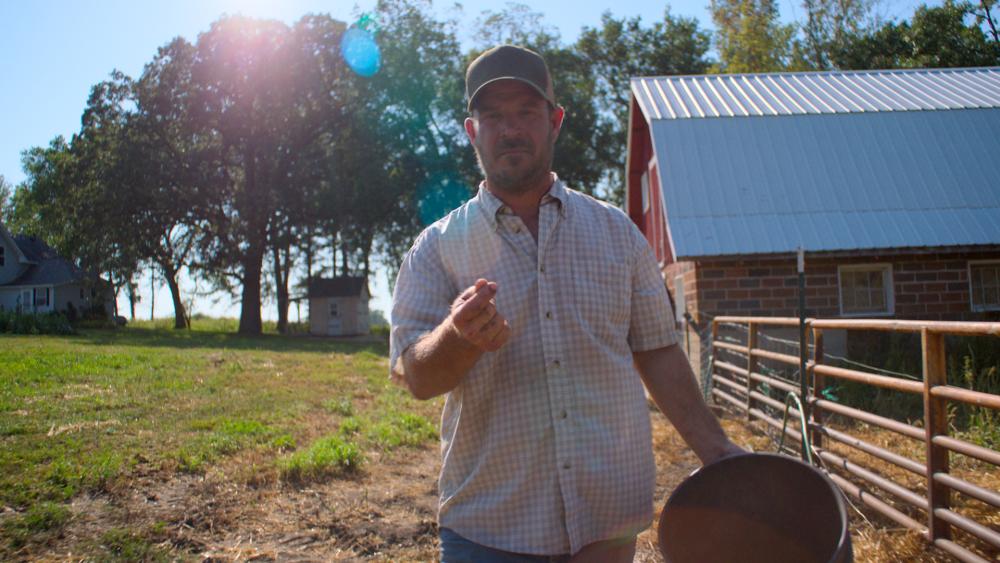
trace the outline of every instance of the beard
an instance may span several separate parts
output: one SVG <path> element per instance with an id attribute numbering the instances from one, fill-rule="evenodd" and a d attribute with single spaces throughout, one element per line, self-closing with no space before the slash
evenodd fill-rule
<path id="1" fill-rule="evenodd" d="M 527 141 L 509 141 L 498 144 L 495 149 L 495 153 L 515 149 L 527 149 L 530 154 L 520 155 L 516 157 L 527 161 L 520 162 L 513 166 L 503 166 L 498 163 L 498 158 L 489 163 L 483 158 L 482 150 L 478 143 L 474 144 L 477 161 L 490 187 L 511 194 L 521 194 L 532 190 L 549 177 L 553 160 L 553 140 L 549 140 L 542 148 L 541 152 L 537 156 L 531 153 L 531 143 Z"/>

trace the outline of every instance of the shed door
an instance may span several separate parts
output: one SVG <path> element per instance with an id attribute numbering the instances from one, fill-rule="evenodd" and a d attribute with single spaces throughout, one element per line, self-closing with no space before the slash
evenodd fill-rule
<path id="1" fill-rule="evenodd" d="M 328 330 L 328 334 L 333 335 L 338 335 L 342 334 L 342 327 L 339 309 L 339 303 L 332 299 L 329 303 Z"/>

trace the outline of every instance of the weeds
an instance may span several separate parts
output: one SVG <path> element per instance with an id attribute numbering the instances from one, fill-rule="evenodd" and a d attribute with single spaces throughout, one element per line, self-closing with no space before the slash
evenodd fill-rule
<path id="1" fill-rule="evenodd" d="M 65 505 L 51 502 L 43 502 L 32 506 L 23 514 L 12 518 L 4 522 L 3 529 L 9 541 L 11 547 L 15 549 L 22 547 L 32 538 L 38 535 L 56 531 L 64 527 L 70 519 L 72 513 Z"/>
<path id="2" fill-rule="evenodd" d="M 323 477 L 357 470 L 363 462 L 363 455 L 357 445 L 338 436 L 328 436 L 313 443 L 308 449 L 300 451 L 278 461 L 278 466 L 281 477 L 286 480 L 299 482 L 319 479 Z"/>
<path id="3" fill-rule="evenodd" d="M 384 449 L 394 449 L 401 446 L 415 446 L 420 445 L 427 441 L 437 438 L 437 429 L 426 419 L 416 414 L 393 412 L 386 419 L 374 425 L 368 433 L 369 438 Z"/>

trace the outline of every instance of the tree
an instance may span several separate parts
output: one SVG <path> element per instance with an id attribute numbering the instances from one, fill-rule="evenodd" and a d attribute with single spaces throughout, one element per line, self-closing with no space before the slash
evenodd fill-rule
<path id="1" fill-rule="evenodd" d="M 727 73 L 768 72 L 785 70 L 791 62 L 794 26 L 780 24 L 777 0 L 712 0 L 710 6 L 713 21 L 716 26 L 716 44 L 721 60 L 717 70 Z"/>
<path id="2" fill-rule="evenodd" d="M 12 208 L 13 188 L 3 175 L 0 175 L 0 223 L 7 223 L 11 220 Z"/>
<path id="3" fill-rule="evenodd" d="M 990 40 L 976 16 L 976 9 L 972 4 L 965 2 L 958 3 L 948 0 L 943 5 L 935 7 L 922 6 L 917 8 L 910 22 L 895 23 L 889 22 L 864 33 L 845 44 L 841 50 L 835 52 L 832 60 L 837 68 L 850 69 L 969 67 L 1000 64 L 1000 44 Z"/>
<path id="4" fill-rule="evenodd" d="M 603 163 L 609 189 L 606 197 L 619 205 L 624 202 L 624 176 L 630 98 L 630 78 L 637 76 L 703 74 L 712 63 L 706 56 L 710 46 L 710 33 L 699 28 L 697 20 L 671 15 L 668 7 L 662 20 L 646 28 L 639 17 L 628 19 L 616 19 L 609 13 L 603 14 L 600 28 L 584 28 L 573 48 L 589 68 L 596 87 L 592 94 L 595 107 L 606 128 L 597 142 L 607 150 Z"/>
<path id="5" fill-rule="evenodd" d="M 803 5 L 806 11 L 806 20 L 803 30 L 804 39 L 801 46 L 804 51 L 804 56 L 813 70 L 826 70 L 832 67 L 834 54 L 841 51 L 852 41 L 874 26 L 872 11 L 874 4 L 872 0 L 804 0 Z"/>
<path id="6" fill-rule="evenodd" d="M 200 238 L 198 267 L 220 288 L 240 293 L 241 307 L 239 333 L 258 334 L 262 331 L 261 310 L 263 264 L 281 195 L 301 152 L 315 139 L 319 126 L 307 112 L 300 111 L 309 95 L 296 71 L 300 67 L 288 27 L 276 21 L 258 21 L 240 17 L 228 17 L 215 22 L 209 31 L 199 35 L 192 69 L 194 108 L 191 116 L 201 134 L 213 139 L 214 151 L 208 167 L 220 171 L 201 210 L 205 230 Z"/>

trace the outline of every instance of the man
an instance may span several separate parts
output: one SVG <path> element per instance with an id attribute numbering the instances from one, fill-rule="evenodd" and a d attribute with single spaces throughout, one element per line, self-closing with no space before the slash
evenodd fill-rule
<path id="1" fill-rule="evenodd" d="M 439 482 L 442 561 L 632 561 L 637 533 L 649 526 L 653 515 L 654 467 L 648 411 L 641 382 L 704 464 L 742 451 L 728 440 L 705 404 L 675 334 L 667 294 L 649 245 L 628 218 L 618 209 L 565 187 L 551 170 L 553 150 L 565 113 L 556 103 L 551 79 L 542 57 L 527 49 L 506 45 L 488 50 L 468 67 L 466 80 L 469 113 L 464 125 L 485 176 L 477 196 L 422 232 L 402 263 L 393 298 L 390 364 L 393 376 L 404 382 L 417 398 L 426 399 L 447 393 L 441 427 L 443 465 Z"/>

